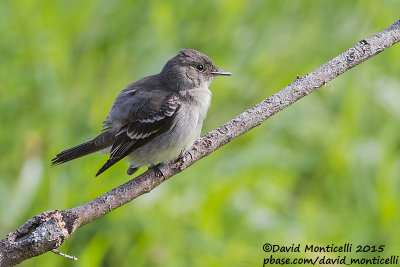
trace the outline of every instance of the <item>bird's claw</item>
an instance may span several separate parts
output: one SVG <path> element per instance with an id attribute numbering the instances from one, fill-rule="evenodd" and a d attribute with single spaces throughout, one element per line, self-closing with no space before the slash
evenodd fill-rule
<path id="1" fill-rule="evenodd" d="M 182 151 L 177 159 L 177 161 L 183 160 L 181 161 L 186 162 L 186 155 L 187 157 L 186 153 L 190 155 L 191 159 L 192 160 L 193 160 L 193 156 L 190 151 L 184 152 Z"/>
<path id="2" fill-rule="evenodd" d="M 132 165 L 131 164 L 127 170 L 127 175 L 131 175 L 134 174 L 138 169 L 139 171 L 139 167 L 137 167 Z"/>
<path id="3" fill-rule="evenodd" d="M 157 177 L 162 177 L 166 178 L 165 177 L 163 173 L 160 168 L 160 167 L 162 163 L 161 163 L 157 165 L 150 165 L 148 169 L 153 169 L 156 173 Z"/>

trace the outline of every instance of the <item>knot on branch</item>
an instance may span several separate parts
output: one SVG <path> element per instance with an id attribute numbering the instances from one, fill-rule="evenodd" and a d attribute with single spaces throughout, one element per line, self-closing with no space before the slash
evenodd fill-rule
<path id="1" fill-rule="evenodd" d="M 9 234 L 5 239 L 0 242 L 0 266 L 9 266 L 14 265 L 28 258 L 42 254 L 58 247 L 66 240 L 67 240 L 74 229 L 74 224 L 78 217 L 72 213 L 68 213 L 65 211 L 51 210 L 53 211 L 47 211 L 30 219 L 15 231 Z"/>

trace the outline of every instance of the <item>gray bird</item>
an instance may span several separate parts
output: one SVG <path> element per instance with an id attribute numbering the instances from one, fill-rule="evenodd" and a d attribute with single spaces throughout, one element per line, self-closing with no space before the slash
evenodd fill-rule
<path id="1" fill-rule="evenodd" d="M 210 59 L 200 52 L 189 49 L 180 50 L 178 55 L 169 60 L 159 74 L 142 78 L 128 85 L 116 98 L 104 124 L 103 132 L 94 139 L 59 153 L 52 161 L 52 165 L 57 165 L 99 151 L 103 151 L 110 154 L 109 158 L 96 174 L 97 176 L 128 155 L 131 164 L 127 171 L 129 176 L 143 166 L 153 166 L 161 162 L 168 162 L 176 159 L 191 147 L 195 141 L 199 138 L 203 122 L 210 104 L 211 93 L 208 88 L 212 80 L 219 75 L 232 75 L 229 72 L 216 68 Z"/>

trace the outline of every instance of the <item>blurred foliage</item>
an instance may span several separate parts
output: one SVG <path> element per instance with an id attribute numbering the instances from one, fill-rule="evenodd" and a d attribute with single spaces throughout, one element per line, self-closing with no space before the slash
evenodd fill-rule
<path id="1" fill-rule="evenodd" d="M 60 151 L 87 140 L 98 134 L 114 98 L 127 84 L 141 77 L 159 72 L 165 62 L 183 48 L 197 49 L 208 55 L 216 65 L 233 73 L 233 77 L 216 79 L 212 84 L 213 100 L 203 129 L 204 133 L 218 126 L 292 82 L 296 76 L 306 74 L 364 38 L 382 30 L 398 20 L 399 1 L 310 1 L 160 1 L 2 0 L 0 4 L 0 123 L 0 145 L 4 152 L 0 160 L 0 231 L 2 238 L 33 216 L 49 209 L 67 209 L 83 203 L 127 181 L 127 162 L 121 162 L 97 178 L 93 176 L 108 157 L 99 153 L 53 168 L 49 167 L 51 158 Z M 348 72 L 271 118 L 267 122 L 222 148 L 144 196 L 78 230 L 59 250 L 80 258 L 77 263 L 49 253 L 25 262 L 20 266 L 153 266 L 260 266 L 267 253 L 262 252 L 262 244 L 342 244 L 346 242 L 387 246 L 382 256 L 400 251 L 400 75 L 400 46 L 397 45 Z"/>

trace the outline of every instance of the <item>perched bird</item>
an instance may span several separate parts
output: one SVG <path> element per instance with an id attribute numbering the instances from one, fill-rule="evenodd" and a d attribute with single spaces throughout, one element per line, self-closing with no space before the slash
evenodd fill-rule
<path id="1" fill-rule="evenodd" d="M 211 93 L 208 88 L 212 80 L 219 75 L 232 75 L 229 72 L 216 68 L 212 61 L 205 55 L 195 50 L 183 49 L 174 57 L 168 61 L 159 74 L 142 78 L 128 85 L 116 98 L 104 124 L 103 132 L 94 139 L 59 153 L 52 161 L 52 165 L 56 165 L 99 151 L 104 151 L 110 154 L 109 158 L 96 174 L 97 176 L 128 155 L 131 164 L 127 171 L 129 176 L 143 166 L 153 166 L 161 162 L 167 162 L 177 159 L 183 152 L 187 151 L 200 136 L 202 125 L 210 104 Z"/>

